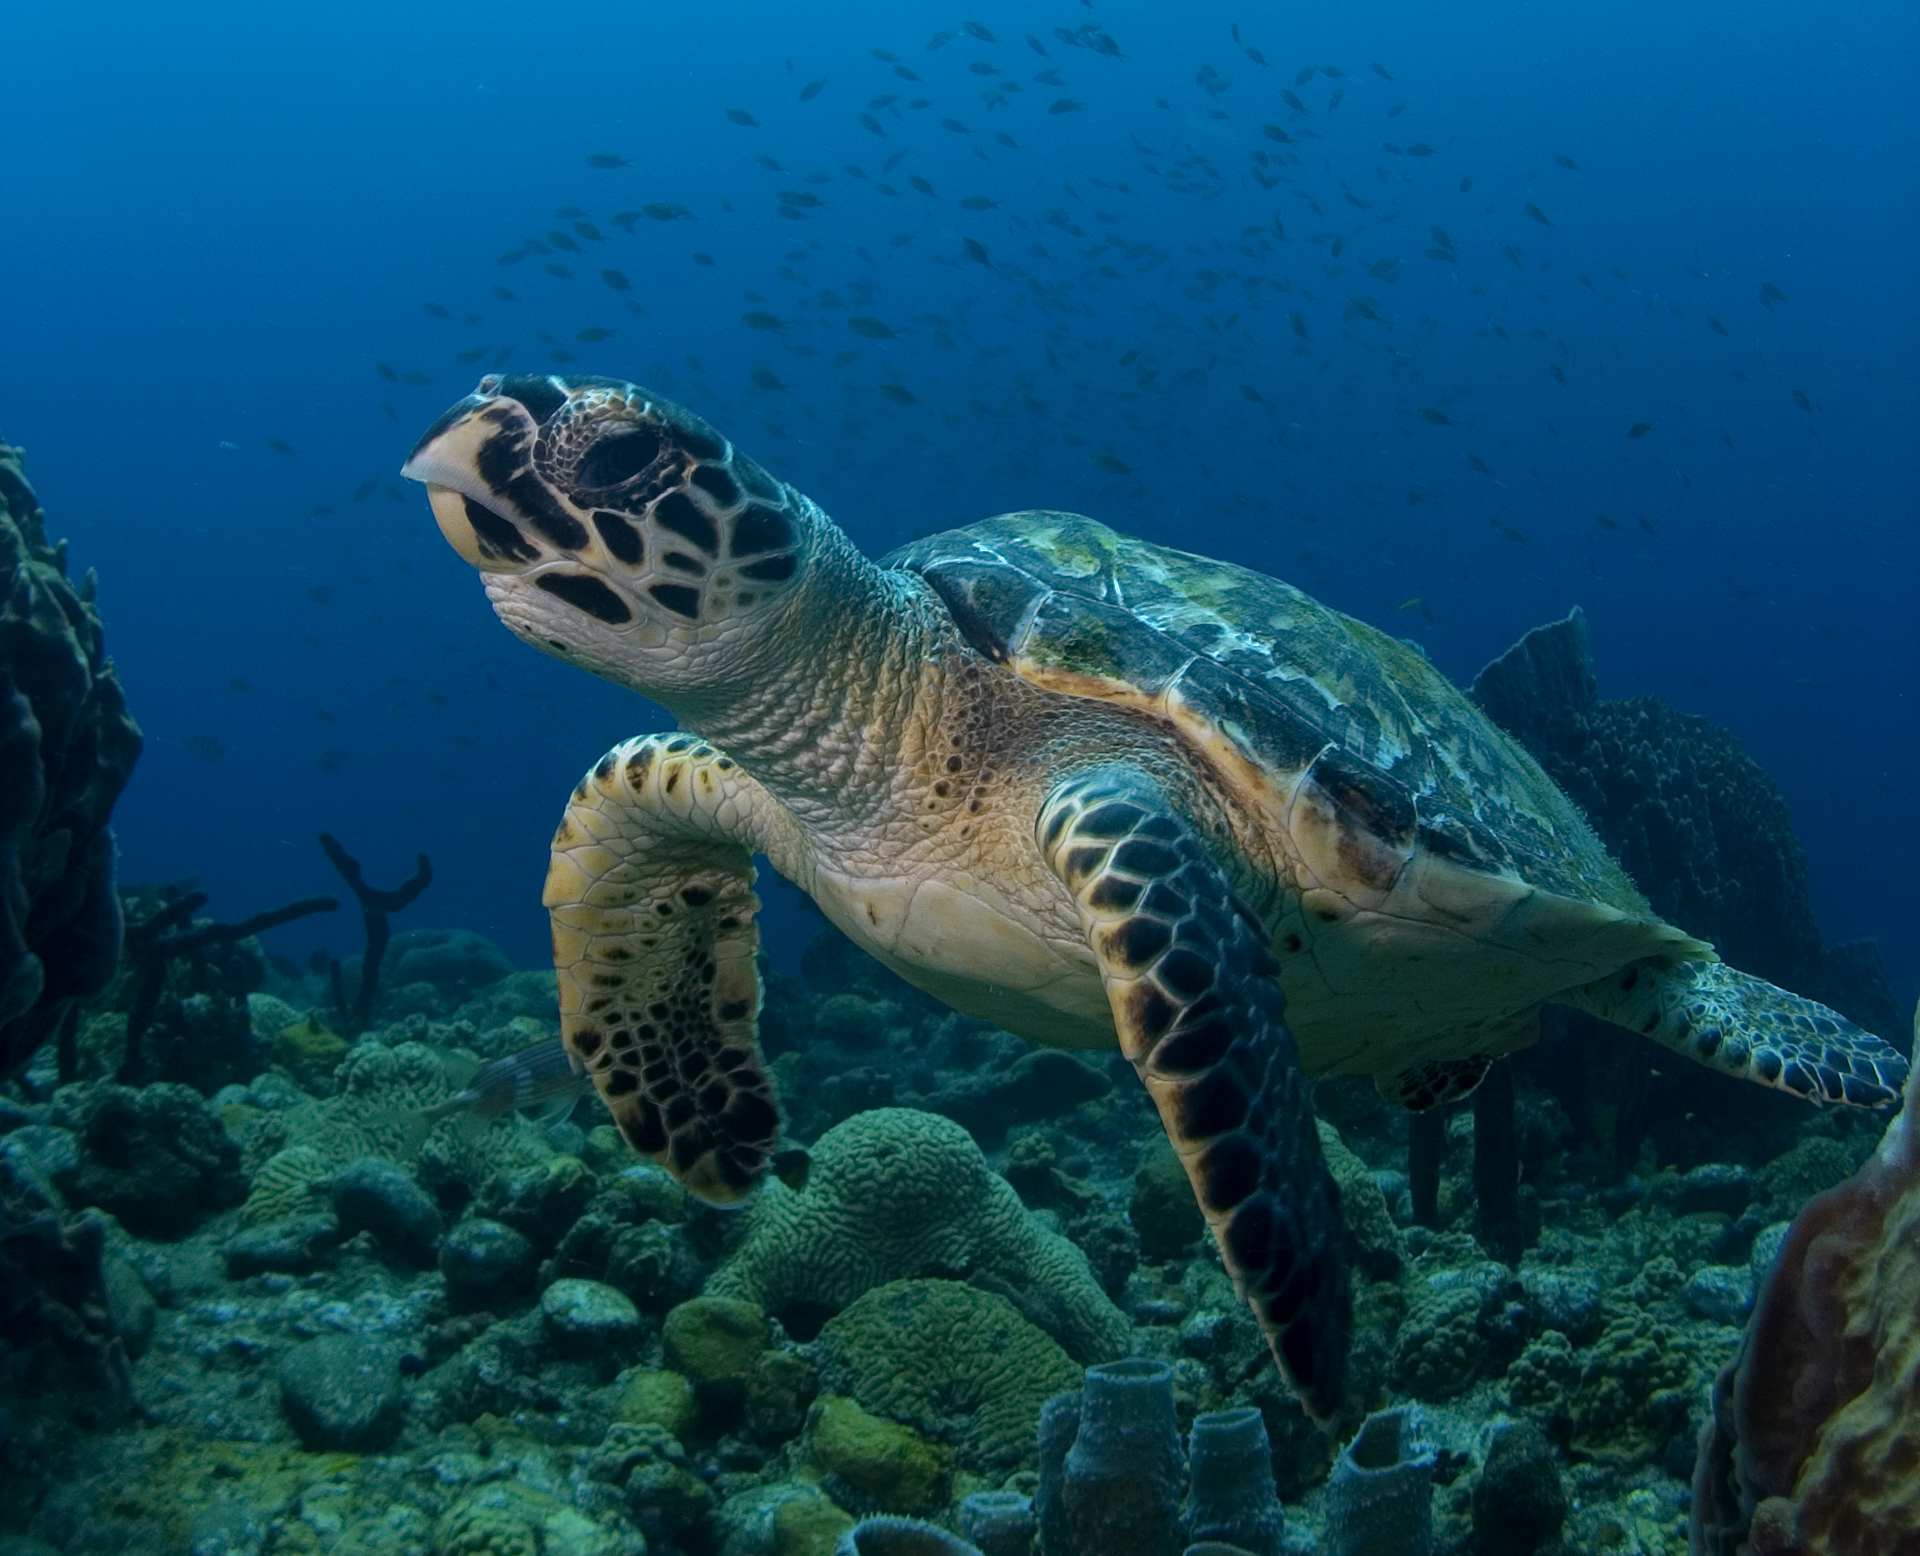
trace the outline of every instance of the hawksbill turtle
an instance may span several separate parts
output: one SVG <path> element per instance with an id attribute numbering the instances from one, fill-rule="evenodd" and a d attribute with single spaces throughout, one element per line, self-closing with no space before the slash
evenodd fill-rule
<path id="1" fill-rule="evenodd" d="M 519 638 L 664 704 L 683 727 L 626 741 L 603 755 L 575 788 L 552 843 L 547 887 L 564 1040 L 630 1143 L 709 1202 L 738 1202 L 766 1175 L 779 1143 L 779 1113 L 757 1047 L 755 855 L 762 855 L 881 963 L 957 1009 L 1044 1044 L 1121 1048 L 1144 1082 L 1237 1285 L 1308 1410 L 1325 1420 L 1339 1404 L 1352 1314 L 1343 1225 L 1311 1113 L 1309 1076 L 1368 1074 L 1386 1096 L 1418 1110 L 1466 1095 L 1499 1057 L 1533 1040 L 1542 1003 L 1572 1005 L 1722 1071 L 1822 1101 L 1881 1107 L 1898 1097 L 1907 1066 L 1895 1049 L 1823 1007 L 1723 965 L 1708 945 L 1661 921 L 1537 763 L 1407 644 L 1255 571 L 1148 544 L 1068 512 L 1007 513 L 869 561 L 813 501 L 767 472 L 699 418 L 633 383 L 592 376 L 489 376 L 429 428 L 406 463 L 452 547 L 479 571 L 496 614 Z"/>

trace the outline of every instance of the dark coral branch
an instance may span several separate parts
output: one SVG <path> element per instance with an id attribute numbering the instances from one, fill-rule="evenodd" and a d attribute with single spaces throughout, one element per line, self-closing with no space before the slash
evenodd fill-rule
<path id="1" fill-rule="evenodd" d="M 1446 1127 L 1446 1109 L 1430 1109 L 1409 1115 L 1408 1172 L 1414 1220 L 1422 1226 L 1437 1227 L 1439 1223 L 1438 1203 Z"/>
<path id="2" fill-rule="evenodd" d="M 1473 1095 L 1474 1129 L 1473 1179 L 1476 1193 L 1476 1230 L 1483 1246 L 1505 1263 L 1517 1266 L 1528 1240 L 1520 1203 L 1518 1137 L 1515 1119 L 1515 1090 L 1511 1062 L 1496 1062 Z"/>
<path id="3" fill-rule="evenodd" d="M 356 1035 L 369 1025 L 377 995 L 380 968 L 391 937 L 390 916 L 410 905 L 432 881 L 430 860 L 424 853 L 417 855 L 415 873 L 399 887 L 381 889 L 366 884 L 361 866 L 333 836 L 323 833 L 319 835 L 320 846 L 359 902 L 362 912 L 365 937 L 358 986 L 350 1008 L 345 998 L 344 978 L 337 960 L 328 968 L 338 1014 L 349 1033 Z"/>
<path id="4" fill-rule="evenodd" d="M 145 1040 L 166 985 L 168 970 L 182 960 L 199 967 L 210 948 L 231 944 L 295 920 L 340 908 L 339 899 L 325 895 L 307 898 L 230 923 L 215 922 L 193 923 L 194 914 L 208 901 L 204 892 L 186 892 L 168 899 L 142 919 L 125 927 L 124 956 L 131 971 L 132 987 L 128 1003 L 126 1044 L 117 1078 L 124 1084 L 137 1084 L 149 1077 Z"/>

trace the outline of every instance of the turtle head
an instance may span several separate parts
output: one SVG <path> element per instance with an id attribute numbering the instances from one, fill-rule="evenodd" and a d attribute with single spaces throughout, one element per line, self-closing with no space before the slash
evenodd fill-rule
<path id="1" fill-rule="evenodd" d="M 804 496 L 769 476 L 697 417 L 634 384 L 607 378 L 552 375 L 489 376 L 430 427 L 401 471 L 426 486 L 434 517 L 453 548 L 481 573 L 494 610 L 512 631 L 535 646 L 667 702 L 741 672 L 742 650 L 764 639 L 807 570 L 814 540 L 827 522 Z"/>

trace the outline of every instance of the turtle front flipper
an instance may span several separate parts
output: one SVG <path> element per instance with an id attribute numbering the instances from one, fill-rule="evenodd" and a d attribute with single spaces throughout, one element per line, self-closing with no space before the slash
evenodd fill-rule
<path id="1" fill-rule="evenodd" d="M 780 1118 L 756 1040 L 760 997 L 753 857 L 771 807 L 762 790 L 729 759 L 697 737 L 675 733 L 632 740 L 610 750 L 577 786 L 555 836 L 543 900 L 550 914 L 563 1042 L 576 1063 L 588 1072 L 625 1139 L 706 1202 L 725 1205 L 743 1199 L 763 1176 L 776 1147 Z"/>
<path id="2" fill-rule="evenodd" d="M 1604 978 L 1557 996 L 1556 1000 L 1640 1034 L 1710 1068 L 1792 1093 L 1817 1104 L 1830 1102 L 1881 1108 L 1899 1101 L 1910 1065 L 1897 1049 L 1827 1007 L 1718 962 L 1661 963 L 1642 960 Z"/>
<path id="3" fill-rule="evenodd" d="M 1316 1418 L 1327 1419 L 1340 1405 L 1351 1325 L 1351 1292 L 1339 1195 L 1322 1156 L 1306 1077 L 1287 1023 L 1275 959 L 1260 921 L 1237 900 L 1230 880 L 1195 831 L 1148 777 L 1130 768 L 1101 768 L 1070 779 L 1054 790 L 1040 812 L 1035 832 L 1047 864 L 1077 900 L 1104 982 L 1120 1044 L 1142 1079 L 1187 1174 L 1237 1289 L 1250 1305 L 1284 1374 Z"/>

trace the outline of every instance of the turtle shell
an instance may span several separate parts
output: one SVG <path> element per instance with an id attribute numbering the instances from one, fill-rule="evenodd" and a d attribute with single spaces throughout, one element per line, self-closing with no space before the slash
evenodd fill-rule
<path id="1" fill-rule="evenodd" d="M 1434 923 L 1524 954 L 1569 954 L 1569 986 L 1643 956 L 1711 957 L 1711 949 L 1660 922 L 1575 807 L 1519 744 L 1499 729 L 1414 646 L 1325 606 L 1285 583 L 1241 567 L 1149 544 L 1075 514 L 1028 510 L 925 538 L 891 555 L 887 563 L 919 574 L 937 592 L 972 645 L 1032 683 L 1057 692 L 1128 706 L 1172 724 L 1248 807 L 1284 832 L 1304 888 L 1323 887 L 1340 910 Z"/>

